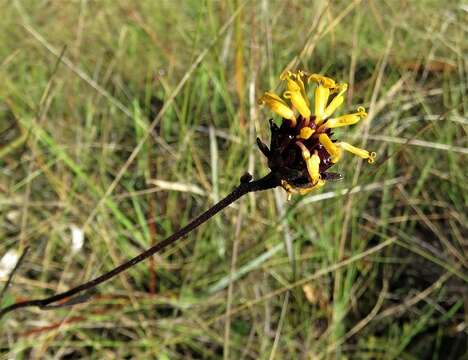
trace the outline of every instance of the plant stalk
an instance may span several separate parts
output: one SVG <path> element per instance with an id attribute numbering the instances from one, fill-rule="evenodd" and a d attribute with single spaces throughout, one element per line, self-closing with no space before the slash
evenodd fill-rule
<path id="1" fill-rule="evenodd" d="M 252 177 L 249 173 L 243 176 L 239 185 L 230 193 L 224 198 L 186 225 L 164 240 L 158 243 L 131 259 L 108 272 L 78 286 L 61 293 L 56 294 L 46 298 L 29 300 L 15 303 L 0 310 L 0 319 L 8 313 L 21 308 L 32 307 L 36 306 L 43 309 L 50 308 L 55 308 L 63 306 L 72 305 L 86 301 L 90 296 L 86 296 L 84 299 L 73 299 L 72 297 L 78 294 L 95 288 L 99 285 L 105 282 L 166 248 L 185 236 L 225 208 L 249 192 L 261 191 L 273 188 L 279 185 L 278 179 L 271 173 L 256 181 L 251 181 Z M 67 299 L 65 303 L 54 305 L 56 302 Z"/>

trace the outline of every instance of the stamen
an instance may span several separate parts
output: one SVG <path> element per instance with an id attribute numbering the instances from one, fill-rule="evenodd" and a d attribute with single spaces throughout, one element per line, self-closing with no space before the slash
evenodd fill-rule
<path id="1" fill-rule="evenodd" d="M 368 160 L 369 164 L 374 162 L 376 157 L 376 153 L 374 152 L 370 152 L 366 150 L 359 148 L 356 147 L 350 144 L 345 142 L 342 142 L 338 144 L 340 148 L 347 151 L 352 153 L 355 155 Z"/>
<path id="2" fill-rule="evenodd" d="M 259 100 L 259 104 L 263 105 L 263 104 L 270 108 L 274 112 L 281 116 L 282 118 L 287 119 L 291 121 L 291 126 L 294 127 L 296 126 L 296 118 L 293 110 L 289 107 L 285 101 L 281 99 L 278 95 L 270 92 L 266 92 Z"/>
<path id="3" fill-rule="evenodd" d="M 341 151 L 331 140 L 328 136 L 327 134 L 320 134 L 319 137 L 319 142 L 324 146 L 326 150 L 329 154 L 333 163 L 336 163 L 341 157 Z"/>
<path id="4" fill-rule="evenodd" d="M 306 140 L 310 138 L 315 132 L 316 131 L 307 126 L 301 129 L 299 134 L 297 137 L 297 138 Z"/>

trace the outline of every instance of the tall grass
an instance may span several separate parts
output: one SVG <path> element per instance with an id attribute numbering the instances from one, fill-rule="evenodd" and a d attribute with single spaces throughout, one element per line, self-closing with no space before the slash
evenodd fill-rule
<path id="1" fill-rule="evenodd" d="M 232 189 L 246 170 L 259 177 L 267 172 L 266 162 L 255 147 L 255 136 L 268 140 L 268 114 L 255 103 L 263 91 L 278 88 L 280 72 L 287 66 L 326 74 L 350 84 L 345 110 L 353 111 L 360 104 L 369 109 L 369 120 L 339 133 L 341 138 L 376 151 L 379 156 L 372 168 L 349 156 L 337 166 L 345 180 L 328 184 L 319 192 L 287 202 L 281 190 L 256 194 L 243 199 L 171 249 L 99 288 L 100 293 L 87 303 L 54 311 L 29 310 L 8 315 L 1 323 L 1 347 L 5 358 L 119 358 L 342 359 L 457 359 L 466 356 L 467 339 L 466 208 L 468 195 L 465 177 L 467 148 L 466 7 L 457 1 L 234 1 L 129 1 L 38 1 L 16 0 L 2 3 L 0 34 L 0 258 L 9 250 L 18 254 L 30 247 L 2 301 L 2 305 L 67 289 L 116 266 L 165 237 Z M 78 252 L 71 251 L 71 224 L 83 229 L 86 243 Z"/>

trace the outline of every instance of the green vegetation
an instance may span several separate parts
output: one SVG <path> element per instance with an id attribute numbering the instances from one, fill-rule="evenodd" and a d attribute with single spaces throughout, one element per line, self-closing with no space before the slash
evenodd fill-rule
<path id="1" fill-rule="evenodd" d="M 108 270 L 164 238 L 229 192 L 247 170 L 257 178 L 268 173 L 265 160 L 254 144 L 256 135 L 268 142 L 270 112 L 257 106 L 257 100 L 266 89 L 279 90 L 279 74 L 287 67 L 325 74 L 351 84 L 341 113 L 353 112 L 360 104 L 369 110 L 369 119 L 349 128 L 337 129 L 341 139 L 379 153 L 372 167 L 349 154 L 334 168 L 345 176 L 342 182 L 331 182 L 315 193 L 286 202 L 283 189 L 248 195 L 168 250 L 99 287 L 99 293 L 87 303 L 46 312 L 34 308 L 11 313 L 0 321 L 0 349 L 5 358 L 189 359 L 459 359 L 467 355 L 467 302 L 466 211 L 467 104 L 466 20 L 468 8 L 457 1 L 282 1 L 56 0 L 10 0 L 1 3 L 0 48 L 0 259 L 30 247 L 2 301 L 2 306 L 24 299 L 42 297 L 67 289 Z M 73 251 L 71 225 L 84 230 L 85 244 Z M 3 270 L 0 285 L 6 283 L 5 264 Z"/>

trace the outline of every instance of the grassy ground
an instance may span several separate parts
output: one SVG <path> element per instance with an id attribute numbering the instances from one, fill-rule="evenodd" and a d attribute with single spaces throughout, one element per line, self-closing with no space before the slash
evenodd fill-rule
<path id="1" fill-rule="evenodd" d="M 456 1 L 215 1 L 117 0 L 85 1 L 6 0 L 1 2 L 0 43 L 0 250 L 3 285 L 7 276 L 4 254 L 19 255 L 29 245 L 29 249 L 2 301 L 3 305 L 64 290 L 108 270 L 161 240 L 230 191 L 247 169 L 257 177 L 267 174 L 266 162 L 254 145 L 256 135 L 267 141 L 269 113 L 255 104 L 262 91 L 278 88 L 280 72 L 287 66 L 323 73 L 351 84 L 343 111 L 362 105 L 369 109 L 369 121 L 338 132 L 340 138 L 378 152 L 378 159 L 373 166 L 350 156 L 336 166 L 345 177 L 315 193 L 286 202 L 282 190 L 249 195 L 172 248 L 100 287 L 99 294 L 86 304 L 50 311 L 32 309 L 10 314 L 0 322 L 2 358 L 113 358 L 200 359 L 467 359 L 467 187 L 466 183 L 467 119 L 466 6 Z M 82 248 L 72 242 L 72 227 L 86 236 Z"/>

